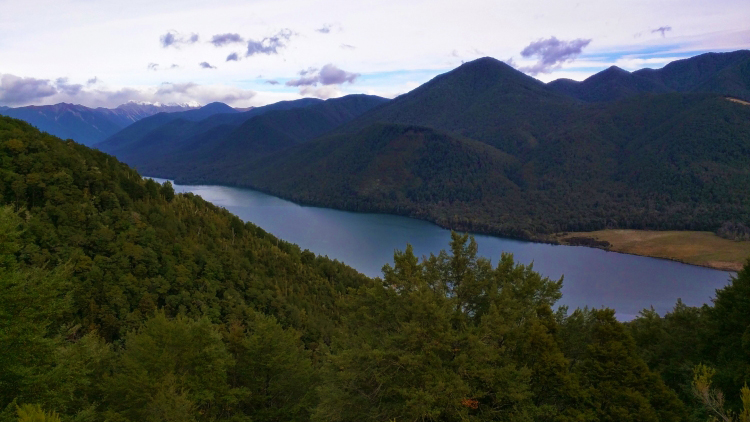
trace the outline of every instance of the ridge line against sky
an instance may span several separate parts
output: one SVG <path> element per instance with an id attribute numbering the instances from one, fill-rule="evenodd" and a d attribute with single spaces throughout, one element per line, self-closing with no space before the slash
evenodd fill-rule
<path id="1" fill-rule="evenodd" d="M 26 2 L 0 0 L 0 106 L 40 105 L 67 102 L 93 107 L 113 107 L 128 101 L 225 103 L 238 107 L 256 106 L 301 97 L 329 98 L 359 92 L 393 98 L 465 62 L 484 56 L 496 57 L 545 82 L 562 77 L 581 80 L 614 64 L 630 71 L 646 67 L 659 68 L 672 61 L 711 51 L 718 52 L 750 48 L 750 3 L 745 0 L 662 0 L 658 2 L 637 0 L 441 1 L 430 0 L 382 1 L 227 0 L 220 3 L 192 0 L 143 1 L 31 0 Z"/>

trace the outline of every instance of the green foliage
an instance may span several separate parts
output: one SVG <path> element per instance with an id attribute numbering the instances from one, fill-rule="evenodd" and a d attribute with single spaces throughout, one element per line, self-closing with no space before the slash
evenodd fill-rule
<path id="1" fill-rule="evenodd" d="M 56 420 L 53 411 L 69 421 L 333 421 L 366 420 L 650 421 L 705 420 L 706 412 L 695 399 L 692 368 L 703 361 L 717 369 L 711 380 L 726 393 L 726 411 L 741 416 L 750 399 L 747 383 L 750 265 L 718 293 L 714 306 L 696 310 L 680 303 L 664 318 L 648 310 L 626 328 L 609 310 L 552 311 L 560 296 L 562 280 L 549 280 L 504 253 L 496 264 L 478 256 L 477 243 L 467 235 L 452 234 L 450 250 L 418 260 L 410 246 L 394 255 L 394 264 L 383 267 L 383 279 L 369 279 L 340 263 L 303 251 L 192 195 L 175 195 L 172 186 L 144 179 L 109 156 L 41 134 L 19 121 L 1 118 L 0 125 L 0 421 L 15 421 L 19 405 L 28 420 Z M 411 128 L 408 135 L 443 145 L 463 142 L 435 132 Z M 468 161 L 484 159 L 470 148 L 492 148 L 466 140 Z"/>
<path id="2" fill-rule="evenodd" d="M 61 422 L 60 416 L 53 412 L 46 412 L 38 405 L 31 405 L 27 404 L 17 408 L 18 422 Z"/>
<path id="3" fill-rule="evenodd" d="M 125 337 L 124 348 L 116 364 L 111 378 L 108 382 L 106 401 L 111 409 L 131 420 L 166 420 L 168 414 L 172 420 L 187 420 L 183 417 L 199 420 L 210 420 L 225 412 L 232 393 L 227 387 L 227 369 L 234 365 L 217 329 L 206 318 L 196 321 L 180 316 L 173 320 L 168 320 L 163 312 L 158 312 L 155 317 L 146 322 L 140 330 L 131 333 Z"/>
<path id="4" fill-rule="evenodd" d="M 572 317 L 578 329 L 582 328 L 587 331 L 584 335 L 588 340 L 584 350 L 579 349 L 574 370 L 581 375 L 583 384 L 588 391 L 590 399 L 595 405 L 595 419 L 601 421 L 679 421 L 685 419 L 684 410 L 675 393 L 667 387 L 659 376 L 651 371 L 639 355 L 635 342 L 623 325 L 616 320 L 612 310 L 579 311 Z"/>
<path id="5" fill-rule="evenodd" d="M 306 350 L 300 338 L 300 334 L 291 329 L 283 329 L 274 318 L 256 314 L 248 323 L 248 328 L 237 322 L 230 325 L 225 336 L 227 347 L 237 363 L 229 373 L 230 383 L 242 389 L 242 395 L 237 405 L 244 413 L 262 421 L 308 421 L 310 410 L 315 406 L 317 397 L 314 390 L 317 384 L 317 375 L 313 365 L 311 350 Z"/>
<path id="6" fill-rule="evenodd" d="M 559 297 L 560 283 L 541 277 L 528 266 L 514 264 L 511 255 L 504 255 L 495 268 L 485 258 L 477 258 L 476 242 L 454 233 L 450 255 L 444 252 L 420 261 L 413 255 L 411 247 L 394 255 L 394 266 L 385 266 L 383 284 L 360 288 L 352 301 L 346 304 L 348 311 L 342 336 L 334 343 L 314 420 L 579 420 L 587 413 L 578 384 L 568 369 L 568 362 L 559 349 L 551 307 Z"/>

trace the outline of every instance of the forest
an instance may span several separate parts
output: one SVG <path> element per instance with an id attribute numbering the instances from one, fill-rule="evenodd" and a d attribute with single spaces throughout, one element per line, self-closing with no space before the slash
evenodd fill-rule
<path id="1" fill-rule="evenodd" d="M 633 322 L 620 323 L 611 309 L 567 309 L 557 305 L 563 280 L 549 280 L 505 253 L 494 262 L 478 257 L 477 244 L 466 234 L 455 233 L 443 253 L 417 258 L 408 244 L 383 269 L 382 278 L 367 278 L 346 265 L 289 244 L 191 194 L 175 194 L 170 183 L 158 184 L 106 154 L 40 132 L 19 120 L 0 118 L 0 421 L 643 421 L 750 421 L 750 263 L 716 294 L 714 302 L 697 309 L 679 303 L 664 316 L 646 308 Z"/>

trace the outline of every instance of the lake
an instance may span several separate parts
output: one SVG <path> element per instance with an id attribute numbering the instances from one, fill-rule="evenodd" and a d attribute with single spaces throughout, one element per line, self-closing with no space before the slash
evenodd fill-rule
<path id="1" fill-rule="evenodd" d="M 475 234 L 480 254 L 497 262 L 502 252 L 512 253 L 516 261 L 524 264 L 533 263 L 535 271 L 554 279 L 564 276 L 561 304 L 574 308 L 579 307 L 609 307 L 615 309 L 620 320 L 631 320 L 641 310 L 652 306 L 662 315 L 671 309 L 680 297 L 687 305 L 696 306 L 709 302 L 717 290 L 729 282 L 731 273 L 659 259 L 622 254 L 592 248 L 534 243 Z M 382 265 L 392 262 L 394 250 L 404 250 L 408 242 L 412 245 L 417 256 L 428 255 L 449 247 L 450 231 L 424 221 L 399 216 L 348 212 L 324 208 L 303 206 L 253 190 L 220 186 L 206 186 L 174 185 L 175 192 L 192 192 L 279 237 L 318 254 L 339 260 L 369 276 L 380 276 Z M 153 178 L 161 183 L 166 179 Z"/>

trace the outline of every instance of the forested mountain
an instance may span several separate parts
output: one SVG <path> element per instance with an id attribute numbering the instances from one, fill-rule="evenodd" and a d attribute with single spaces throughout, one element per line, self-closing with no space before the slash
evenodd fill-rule
<path id="1" fill-rule="evenodd" d="M 708 53 L 686 59 L 674 61 L 659 69 L 642 69 L 631 73 L 614 66 L 592 76 L 581 82 L 565 79 L 559 79 L 546 84 L 553 90 L 587 102 L 613 101 L 644 93 L 678 92 L 683 93 L 712 93 L 750 101 L 750 50 L 742 50 L 728 53 Z"/>
<path id="2" fill-rule="evenodd" d="M 167 105 L 130 102 L 113 109 L 99 108 L 89 108 L 84 106 L 64 103 L 45 106 L 30 106 L 14 108 L 0 107 L 0 114 L 24 120 L 41 130 L 64 139 L 73 139 L 80 143 L 87 145 L 92 145 L 101 141 L 140 119 L 159 113 L 169 113 L 189 110 L 193 107 L 189 105 Z"/>
<path id="3" fill-rule="evenodd" d="M 612 102 L 590 105 L 550 92 L 548 87 L 496 60 L 484 59 L 462 66 L 337 128 L 333 133 L 301 145 L 278 142 L 275 147 L 291 146 L 274 153 L 273 147 L 240 154 L 247 146 L 226 147 L 226 157 L 215 154 L 204 160 L 174 154 L 179 160 L 152 160 L 154 165 L 143 168 L 151 174 L 173 178 L 186 183 L 219 183 L 251 187 L 305 203 L 361 211 L 397 213 L 430 220 L 446 227 L 531 239 L 562 231 L 588 231 L 610 228 L 716 230 L 729 220 L 750 223 L 750 107 L 713 94 L 643 94 Z"/>
<path id="4" fill-rule="evenodd" d="M 174 151 L 169 145 L 186 144 L 185 138 L 202 134 L 210 134 L 216 130 L 229 130 L 236 127 L 251 118 L 273 110 L 284 110 L 303 107 L 324 102 L 318 99 L 305 98 L 300 100 L 290 101 L 284 101 L 242 112 L 236 112 L 227 105 L 220 103 L 214 103 L 199 115 L 178 113 L 156 115 L 142 120 L 117 133 L 95 146 L 99 149 L 116 155 L 125 154 L 137 157 L 140 148 L 149 147 L 160 148 L 163 144 L 166 151 Z"/>
<path id="5" fill-rule="evenodd" d="M 179 174 L 183 168 L 191 168 L 219 163 L 226 167 L 246 162 L 260 155 L 280 150 L 312 139 L 325 133 L 387 101 L 381 97 L 362 95 L 352 95 L 325 101 L 317 99 L 305 99 L 278 103 L 231 115 L 216 114 L 206 118 L 182 118 L 187 112 L 161 116 L 153 116 L 129 127 L 95 147 L 112 154 L 147 173 L 168 171 L 172 174 Z"/>
<path id="6" fill-rule="evenodd" d="M 0 117 L 0 345 L 0 421 L 378 421 L 386 420 L 485 421 L 699 421 L 740 411 L 750 392 L 742 387 L 750 378 L 750 355 L 743 340 L 749 324 L 750 265 L 718 293 L 714 305 L 697 309 L 678 304 L 673 313 L 662 317 L 648 311 L 627 326 L 617 321 L 612 310 L 554 310 L 563 280 L 549 280 L 504 254 L 495 264 L 477 256 L 477 244 L 466 235 L 453 234 L 449 250 L 419 260 L 408 246 L 383 268 L 383 279 L 370 279 L 345 266 L 278 239 L 191 194 L 175 195 L 171 186 L 145 179 L 109 155 L 41 133 L 22 121 Z M 423 129 L 385 125 L 372 138 L 373 156 L 405 144 L 417 149 L 427 144 L 455 145 L 465 152 L 467 163 L 491 154 L 475 171 L 490 171 L 484 165 L 502 165 L 507 157 L 484 144 Z M 725 393 L 726 403 L 702 402 L 700 397 L 717 397 L 716 386 Z M 380 145 L 374 140 L 400 138 L 406 141 Z"/>

